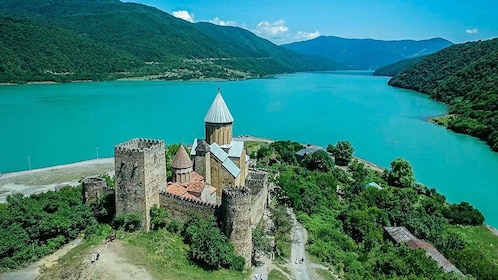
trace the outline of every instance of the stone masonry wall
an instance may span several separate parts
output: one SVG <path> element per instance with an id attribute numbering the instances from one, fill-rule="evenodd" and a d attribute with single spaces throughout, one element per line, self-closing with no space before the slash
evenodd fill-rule
<path id="1" fill-rule="evenodd" d="M 107 186 L 106 182 L 104 178 L 96 177 L 87 177 L 89 178 L 85 178 L 82 182 L 82 185 L 83 203 L 88 204 L 98 200 L 99 197 L 103 195 Z"/>
<path id="2" fill-rule="evenodd" d="M 245 268 L 251 268 L 252 246 L 252 235 L 250 209 L 251 205 L 249 190 L 245 188 L 238 188 L 230 187 L 224 189 L 222 195 L 221 216 L 222 230 L 229 240 L 234 246 L 235 253 L 241 256 L 245 259 Z"/>
<path id="3" fill-rule="evenodd" d="M 115 196 L 116 200 L 116 215 L 127 214 L 131 212 L 136 212 L 142 216 L 142 225 L 144 230 L 148 231 L 150 222 L 150 208 L 154 205 L 159 205 L 159 191 L 166 186 L 166 170 L 164 141 L 147 139 L 133 139 L 129 141 L 118 145 L 114 148 L 115 158 L 115 164 L 116 192 Z"/>
<path id="4" fill-rule="evenodd" d="M 219 205 L 195 200 L 188 199 L 183 197 L 171 194 L 164 192 L 160 192 L 160 206 L 168 211 L 170 215 L 169 215 L 168 219 L 171 220 L 187 221 L 188 219 L 196 214 L 198 214 L 206 218 L 213 217 L 218 217 L 220 208 Z"/>
<path id="5" fill-rule="evenodd" d="M 251 206 L 250 210 L 251 220 L 251 228 L 254 230 L 262 218 L 267 207 L 268 195 L 268 181 L 266 172 L 260 171 L 250 170 L 248 177 L 246 181 L 246 187 L 249 189 L 251 197 Z"/>

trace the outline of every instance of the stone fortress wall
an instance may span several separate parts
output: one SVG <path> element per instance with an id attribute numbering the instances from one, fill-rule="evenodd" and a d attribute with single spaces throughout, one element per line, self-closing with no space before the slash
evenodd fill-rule
<path id="1" fill-rule="evenodd" d="M 222 231 L 233 245 L 235 253 L 243 257 L 246 261 L 245 265 L 247 269 L 251 267 L 252 247 L 251 207 L 251 199 L 249 190 L 246 188 L 239 188 L 229 187 L 224 189 L 223 189 L 221 209 L 221 225 Z"/>
<path id="2" fill-rule="evenodd" d="M 116 215 L 125 214 L 136 212 L 142 216 L 142 226 L 144 230 L 148 231 L 150 227 L 150 209 L 155 205 L 159 205 L 159 191 L 166 186 L 166 173 L 165 150 L 164 141 L 160 140 L 146 139 L 133 139 L 124 143 L 115 146 L 114 152 L 115 156 L 115 178 L 116 184 L 115 189 Z"/>

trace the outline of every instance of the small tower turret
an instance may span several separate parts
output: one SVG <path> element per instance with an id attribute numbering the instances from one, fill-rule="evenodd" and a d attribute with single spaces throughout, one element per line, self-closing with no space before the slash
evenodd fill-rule
<path id="1" fill-rule="evenodd" d="M 183 145 L 181 144 L 172 162 L 172 168 L 173 178 L 174 182 L 183 183 L 187 183 L 191 181 L 191 174 L 193 170 L 193 164 L 186 151 Z"/>
<path id="2" fill-rule="evenodd" d="M 198 143 L 195 149 L 194 164 L 194 168 L 197 173 L 204 177 L 207 184 L 211 184 L 211 158 L 210 148 L 206 141 L 202 139 L 203 140 L 198 140 Z"/>

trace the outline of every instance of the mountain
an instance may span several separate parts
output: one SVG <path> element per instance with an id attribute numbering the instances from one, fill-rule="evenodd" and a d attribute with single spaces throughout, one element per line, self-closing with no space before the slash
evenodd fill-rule
<path id="1" fill-rule="evenodd" d="M 69 45 L 76 40 L 99 45 L 98 49 L 105 48 L 109 53 L 104 57 L 97 51 L 92 60 L 114 61 L 110 70 L 100 76 L 105 79 L 129 76 L 157 75 L 163 78 L 220 78 L 249 77 L 296 71 L 338 69 L 338 65 L 325 60 L 295 53 L 256 36 L 248 31 L 239 28 L 218 26 L 205 23 L 190 23 L 172 16 L 155 8 L 135 3 L 125 3 L 115 0 L 1 0 L 0 5 L 0 16 L 5 24 L 1 27 L 7 30 L 12 21 L 24 22 L 23 28 L 18 36 L 26 37 L 21 48 L 28 49 L 19 51 L 19 44 L 12 40 L 2 41 L 2 49 L 11 56 L 10 61 L 24 61 L 23 53 L 30 52 L 29 49 L 37 49 L 36 39 L 41 29 L 58 32 L 57 41 L 50 43 L 48 38 L 44 42 L 48 47 Z M 66 61 L 58 62 L 41 52 L 42 56 L 29 56 L 35 65 L 40 65 L 34 73 L 32 68 L 25 69 L 21 62 L 8 68 L 0 63 L 0 82 L 38 80 L 36 73 L 58 73 L 60 68 L 65 69 L 65 80 L 78 79 L 84 73 Z M 135 66 L 131 68 L 113 64 L 121 61 L 120 55 L 126 56 Z M 66 53 L 67 49 L 62 47 L 52 47 L 60 51 L 59 55 L 76 58 L 76 54 Z M 25 75 L 20 76 L 10 68 L 22 68 Z M 76 52 L 88 52 L 82 44 Z M 60 79 L 61 75 L 50 78 Z M 90 62 L 87 66 L 92 71 Z M 101 71 L 95 67 L 94 72 Z"/>
<path id="2" fill-rule="evenodd" d="M 411 58 L 410 58 L 399 61 L 392 64 L 387 65 L 380 67 L 373 72 L 374 77 L 375 76 L 390 76 L 392 77 L 400 73 L 406 69 L 407 68 L 417 63 L 422 60 L 425 56 L 419 56 Z"/>
<path id="3" fill-rule="evenodd" d="M 388 41 L 369 39 L 348 39 L 331 36 L 321 36 L 314 39 L 306 41 L 287 44 L 281 46 L 302 54 L 316 56 L 320 56 L 354 69 L 374 69 L 408 58 L 429 54 L 453 44 L 451 42 L 441 38 L 435 38 L 427 40 L 416 41 L 412 40 Z"/>
<path id="4" fill-rule="evenodd" d="M 451 46 L 428 56 L 389 80 L 389 85 L 418 91 L 427 94 L 432 98 L 450 105 L 450 114 L 441 122 L 454 131 L 471 135 L 486 141 L 497 152 L 498 150 L 498 37 L 492 40 L 471 42 Z"/>

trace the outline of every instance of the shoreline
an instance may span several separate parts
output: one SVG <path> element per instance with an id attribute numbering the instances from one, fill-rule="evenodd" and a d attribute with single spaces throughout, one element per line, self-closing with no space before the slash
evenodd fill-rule
<path id="1" fill-rule="evenodd" d="M 104 164 L 114 162 L 114 156 L 109 158 L 104 158 L 88 160 L 64 164 L 40 168 L 29 170 L 24 170 L 5 173 L 0 173 L 0 180 L 8 179 L 19 176 L 32 174 L 45 171 L 50 171 L 57 170 L 74 167 L 79 167 L 94 164 Z"/>

